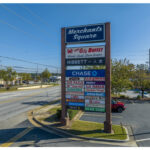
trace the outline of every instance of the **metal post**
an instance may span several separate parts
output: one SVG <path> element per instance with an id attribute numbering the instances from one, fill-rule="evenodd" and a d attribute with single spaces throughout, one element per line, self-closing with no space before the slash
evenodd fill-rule
<path id="1" fill-rule="evenodd" d="M 149 74 L 150 72 L 150 48 L 149 50 Z"/>
<path id="2" fill-rule="evenodd" d="M 106 116 L 106 121 L 104 123 L 104 131 L 108 133 L 111 133 L 112 131 L 112 123 L 111 119 L 112 121 L 111 114 L 111 56 L 110 52 L 111 46 L 110 31 L 110 23 L 106 23 L 105 26 L 105 40 L 106 44 L 105 49 L 105 58 L 106 68 L 105 83 L 106 83 L 105 86 L 106 99 L 105 100 Z"/>
<path id="3" fill-rule="evenodd" d="M 66 48 L 65 39 L 65 28 L 62 28 L 61 31 L 61 104 L 62 108 L 61 117 L 61 122 L 63 125 L 67 125 L 67 118 L 66 120 L 67 115 L 67 111 L 65 101 L 65 72 L 66 68 L 65 63 L 65 46 Z"/>

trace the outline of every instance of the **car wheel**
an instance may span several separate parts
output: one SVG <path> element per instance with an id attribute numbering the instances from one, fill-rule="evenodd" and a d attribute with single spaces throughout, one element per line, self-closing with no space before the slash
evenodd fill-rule
<path id="1" fill-rule="evenodd" d="M 120 106 L 118 109 L 117 107 L 117 112 L 121 113 L 123 110 Z"/>

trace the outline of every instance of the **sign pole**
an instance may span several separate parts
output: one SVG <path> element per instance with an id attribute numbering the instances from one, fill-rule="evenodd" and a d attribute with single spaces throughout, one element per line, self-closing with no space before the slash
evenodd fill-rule
<path id="1" fill-rule="evenodd" d="M 66 68 L 65 63 L 65 46 L 66 48 L 65 39 L 65 28 L 61 28 L 61 104 L 62 108 L 61 115 L 61 122 L 63 125 L 67 125 L 66 116 L 67 118 L 67 110 L 65 102 L 65 72 Z"/>
<path id="2" fill-rule="evenodd" d="M 110 31 L 111 33 L 110 28 L 110 23 L 106 23 L 105 26 L 105 39 L 106 43 L 105 50 L 105 54 L 106 60 L 105 58 L 106 68 L 106 73 L 105 78 L 106 84 L 105 88 L 106 96 L 105 104 L 106 112 L 106 121 L 104 123 L 104 131 L 108 133 L 111 133 L 112 131 L 112 124 L 111 109 L 111 56 L 110 52 L 111 46 Z"/>

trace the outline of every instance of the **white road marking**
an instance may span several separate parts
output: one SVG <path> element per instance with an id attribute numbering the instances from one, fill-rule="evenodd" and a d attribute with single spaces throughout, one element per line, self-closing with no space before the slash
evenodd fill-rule
<path id="1" fill-rule="evenodd" d="M 136 142 L 149 141 L 150 139 L 150 138 L 148 138 L 144 139 L 136 140 Z"/>

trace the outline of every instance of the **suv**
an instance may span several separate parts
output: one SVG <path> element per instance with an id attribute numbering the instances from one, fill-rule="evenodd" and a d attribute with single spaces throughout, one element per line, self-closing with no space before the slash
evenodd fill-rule
<path id="1" fill-rule="evenodd" d="M 125 104 L 123 102 L 112 100 L 111 104 L 112 110 L 112 111 L 116 111 L 120 113 L 124 110 L 126 109 Z"/>

